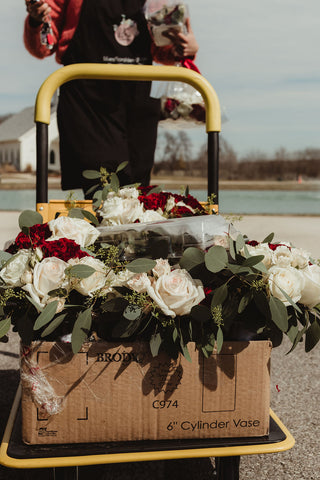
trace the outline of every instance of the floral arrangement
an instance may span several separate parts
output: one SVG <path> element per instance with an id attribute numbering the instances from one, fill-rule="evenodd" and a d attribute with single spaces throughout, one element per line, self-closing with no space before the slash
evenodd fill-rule
<path id="1" fill-rule="evenodd" d="M 178 82 L 171 83 L 168 83 L 166 90 L 161 97 L 161 107 L 162 121 L 167 122 L 170 120 L 174 122 L 180 121 L 188 122 L 191 124 L 202 124 L 206 122 L 205 105 L 201 95 L 197 90 L 190 86 L 190 85 Z"/>
<path id="2" fill-rule="evenodd" d="M 7 342 L 10 325 L 19 333 L 25 345 L 36 339 L 71 341 L 73 352 L 78 352 L 84 340 L 97 338 L 122 342 L 140 339 L 149 342 L 153 356 L 164 350 L 174 359 L 181 353 L 189 359 L 188 344 L 192 341 L 206 357 L 211 354 L 216 345 L 219 352 L 224 340 L 271 339 L 274 347 L 280 344 L 284 334 L 292 341 L 292 351 L 299 342 L 304 340 L 306 352 L 311 350 L 320 339 L 320 266 L 311 260 L 306 252 L 283 242 L 274 242 L 271 235 L 260 243 L 250 241 L 240 234 L 230 234 L 231 229 L 213 238 L 210 248 L 189 247 L 184 250 L 179 261 L 173 265 L 167 258 L 139 258 L 129 261 L 122 255 L 122 247 L 99 242 L 99 229 L 80 217 L 76 209 L 71 209 L 67 217 L 61 216 L 44 224 L 39 213 L 26 211 L 21 214 L 19 220 L 21 232 L 7 250 L 0 253 L 0 338 Z M 118 195 L 121 200 L 129 197 Z M 143 197 L 147 191 L 140 191 Z"/>
<path id="3" fill-rule="evenodd" d="M 150 33 L 156 45 L 161 47 L 172 43 L 170 37 L 167 33 L 174 30 L 178 33 L 184 31 L 184 26 L 188 13 L 186 5 L 181 2 L 169 0 L 147 0 L 145 7 L 145 15 L 147 20 Z"/>

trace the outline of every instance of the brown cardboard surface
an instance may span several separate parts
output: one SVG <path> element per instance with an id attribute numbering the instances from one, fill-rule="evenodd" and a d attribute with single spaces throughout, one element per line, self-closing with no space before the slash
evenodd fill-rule
<path id="1" fill-rule="evenodd" d="M 31 381 L 23 380 L 22 409 L 23 420 L 22 431 L 24 442 L 33 444 L 138 440 L 260 436 L 268 434 L 269 425 L 270 383 L 270 363 L 271 343 L 267 341 L 255 342 L 225 342 L 221 352 L 207 359 L 195 349 L 194 344 L 188 344 L 192 362 L 188 362 L 182 355 L 177 361 L 170 360 L 164 353 L 152 359 L 147 343 L 115 344 L 103 342 L 85 343 L 79 353 L 73 356 L 70 344 L 38 342 L 33 345 L 30 354 L 22 359 L 22 369 Z M 40 386 L 32 383 L 36 371 L 40 371 L 52 387 L 62 405 L 62 412 L 56 415 L 49 416 L 41 406 L 34 403 L 34 393 Z"/>

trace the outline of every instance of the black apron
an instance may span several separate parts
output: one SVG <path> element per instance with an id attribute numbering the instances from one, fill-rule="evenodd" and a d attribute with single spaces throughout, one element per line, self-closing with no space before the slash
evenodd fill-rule
<path id="1" fill-rule="evenodd" d="M 110 172 L 115 171 L 118 165 L 124 161 L 129 161 L 128 167 L 119 174 L 121 185 L 138 182 L 147 185 L 150 179 L 150 174 L 153 164 L 157 133 L 157 126 L 160 115 L 160 101 L 150 97 L 151 82 L 142 82 L 98 80 L 75 80 L 61 86 L 57 115 L 60 138 L 60 158 L 63 190 L 81 188 L 85 191 L 93 184 L 82 176 L 82 170 L 91 169 L 99 170 L 102 165 Z M 83 0 L 79 22 L 73 38 L 61 61 L 65 65 L 82 62 L 140 64 L 151 64 L 150 37 L 142 9 L 145 0 Z"/>

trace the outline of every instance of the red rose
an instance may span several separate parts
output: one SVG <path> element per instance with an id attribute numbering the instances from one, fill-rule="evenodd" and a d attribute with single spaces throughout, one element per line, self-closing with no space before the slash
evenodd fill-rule
<path id="1" fill-rule="evenodd" d="M 196 210 L 196 209 L 200 211 L 202 215 L 206 213 L 204 209 L 200 203 L 199 204 L 198 200 L 189 194 L 186 196 L 175 194 L 174 197 L 176 203 L 180 202 L 178 201 L 183 201 L 186 205 L 190 206 L 192 209 Z"/>
<path id="2" fill-rule="evenodd" d="M 156 185 L 150 185 L 146 186 L 139 186 L 138 189 L 141 195 L 143 195 L 143 196 L 148 194 L 151 190 L 157 187 Z"/>
<path id="3" fill-rule="evenodd" d="M 193 216 L 193 215 L 192 211 L 188 208 L 183 206 L 176 207 L 172 208 L 170 212 L 170 217 L 179 218 L 189 216 Z"/>
<path id="4" fill-rule="evenodd" d="M 73 240 L 65 238 L 61 238 L 61 239 L 45 242 L 41 245 L 42 252 L 45 258 L 48 257 L 56 257 L 66 262 L 72 258 L 81 258 L 89 255 L 89 254 L 81 250 L 80 246 Z"/>
<path id="5" fill-rule="evenodd" d="M 37 247 L 41 246 L 44 241 L 52 235 L 52 233 L 47 223 L 42 224 L 37 224 L 30 227 L 29 232 L 29 236 L 22 232 L 19 233 L 14 242 L 7 250 L 10 253 L 14 253 L 20 249 L 27 249 L 33 247 Z"/>
<path id="6" fill-rule="evenodd" d="M 204 106 L 200 104 L 192 104 L 192 110 L 190 114 L 190 117 L 193 118 L 198 121 L 204 123 L 206 120 L 206 114 Z"/>
<path id="7" fill-rule="evenodd" d="M 258 242 L 254 240 L 250 241 L 249 242 L 248 240 L 247 245 L 255 247 L 255 246 L 259 245 L 259 242 Z"/>
<path id="8" fill-rule="evenodd" d="M 179 101 L 174 99 L 168 98 L 167 99 L 165 103 L 164 108 L 168 113 L 170 113 L 176 109 L 176 108 L 180 103 Z"/>
<path id="9" fill-rule="evenodd" d="M 169 193 L 161 192 L 159 193 L 152 193 L 148 195 L 142 195 L 138 197 L 140 202 L 141 202 L 146 210 L 156 210 L 159 208 L 163 211 L 167 202 L 168 194 Z"/>
<path id="10" fill-rule="evenodd" d="M 291 248 L 284 244 L 279 243 L 277 244 L 269 243 L 268 245 L 271 250 L 274 251 L 279 247 L 281 246 L 285 246 L 291 250 Z"/>

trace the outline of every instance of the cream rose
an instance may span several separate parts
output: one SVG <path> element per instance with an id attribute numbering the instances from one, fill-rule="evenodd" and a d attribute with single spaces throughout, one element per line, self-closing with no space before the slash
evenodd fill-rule
<path id="1" fill-rule="evenodd" d="M 151 222 L 162 221 L 166 218 L 165 217 L 157 211 L 153 210 L 147 210 L 143 212 L 140 218 L 140 222 L 145 223 Z"/>
<path id="2" fill-rule="evenodd" d="M 148 291 L 151 287 L 151 282 L 147 274 L 145 273 L 141 273 L 136 275 L 132 278 L 127 281 L 127 285 L 133 290 L 139 293 L 144 293 Z"/>
<path id="3" fill-rule="evenodd" d="M 107 279 L 107 275 L 106 268 L 103 262 L 90 256 L 86 256 L 79 260 L 78 264 L 86 265 L 91 267 L 95 269 L 94 273 L 88 277 L 80 280 L 73 280 L 73 288 L 83 295 L 86 296 L 91 296 L 96 291 L 103 288 L 105 286 Z"/>
<path id="4" fill-rule="evenodd" d="M 157 259 L 156 261 L 156 265 L 152 270 L 153 274 L 158 277 L 159 277 L 162 275 L 169 274 L 171 271 L 171 267 L 167 259 Z"/>
<path id="5" fill-rule="evenodd" d="M 124 224 L 133 223 L 137 220 L 142 216 L 144 211 L 143 206 L 138 199 L 130 198 L 122 198 L 118 196 L 114 196 L 104 202 L 102 207 L 99 212 L 103 219 L 100 225 L 119 225 Z"/>
<path id="6" fill-rule="evenodd" d="M 52 232 L 52 236 L 47 240 L 56 240 L 62 238 L 67 238 L 73 240 L 82 247 L 85 247 L 93 244 L 99 235 L 99 231 L 85 220 L 77 218 L 73 218 L 64 216 L 61 216 L 56 219 L 48 222 L 49 227 Z"/>
<path id="7" fill-rule="evenodd" d="M 262 243 L 255 246 L 247 245 L 247 247 L 248 251 L 251 256 L 264 255 L 264 260 L 263 258 L 262 263 L 267 267 L 265 268 L 270 268 L 272 264 L 272 251 L 269 247 L 267 243 Z"/>
<path id="8" fill-rule="evenodd" d="M 272 254 L 272 261 L 273 265 L 284 268 L 289 266 L 291 265 L 292 257 L 291 249 L 287 246 L 281 245 L 274 250 Z"/>
<path id="9" fill-rule="evenodd" d="M 311 254 L 308 252 L 302 249 L 298 248 L 292 248 L 291 252 L 292 254 L 291 262 L 291 266 L 301 269 L 303 269 L 307 267 L 308 266 Z"/>
<path id="10" fill-rule="evenodd" d="M 52 298 L 47 295 L 49 291 L 62 287 L 66 287 L 66 281 L 65 270 L 69 264 L 56 257 L 48 257 L 35 265 L 33 275 L 33 284 L 29 283 L 23 286 L 22 289 L 28 292 L 35 302 L 39 304 L 39 309 L 42 309 L 48 302 Z"/>
<path id="11" fill-rule="evenodd" d="M 290 305 L 281 291 L 282 290 L 295 302 L 299 302 L 303 290 L 305 285 L 305 279 L 301 271 L 295 268 L 290 266 L 285 268 L 276 266 L 272 266 L 269 271 L 269 286 L 271 294 L 282 301 L 286 306 Z"/>
<path id="12" fill-rule="evenodd" d="M 310 308 L 315 306 L 320 303 L 320 266 L 316 265 L 311 265 L 300 271 L 303 275 L 305 280 L 305 284 L 301 294 L 300 302 Z"/>
<path id="13" fill-rule="evenodd" d="M 192 307 L 200 303 L 205 297 L 204 290 L 201 281 L 193 279 L 185 269 L 176 269 L 167 274 L 161 275 L 147 292 L 165 314 L 174 318 L 177 315 L 185 315 L 191 312 Z"/>
<path id="14" fill-rule="evenodd" d="M 134 187 L 125 187 L 120 189 L 119 188 L 118 194 L 120 197 L 125 198 L 130 198 L 137 199 L 139 196 L 140 195 L 138 189 Z"/>
<path id="15" fill-rule="evenodd" d="M 7 264 L 0 272 L 0 276 L 6 284 L 14 287 L 23 285 L 23 282 L 21 279 L 26 271 L 29 269 L 29 261 L 31 257 L 31 251 L 24 249 L 20 249 L 18 253 L 13 256 Z"/>

